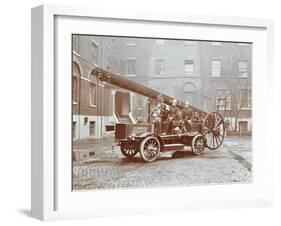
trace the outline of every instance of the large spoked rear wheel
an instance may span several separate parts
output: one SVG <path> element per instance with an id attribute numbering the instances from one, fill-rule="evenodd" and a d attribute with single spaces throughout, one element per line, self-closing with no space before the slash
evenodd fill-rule
<path id="1" fill-rule="evenodd" d="M 134 144 L 126 143 L 122 144 L 121 144 L 120 148 L 123 155 L 128 158 L 133 158 L 137 153 L 137 149 Z"/>
<path id="2" fill-rule="evenodd" d="M 222 145 L 224 139 L 226 126 L 225 128 L 225 126 L 223 117 L 218 113 L 216 112 L 211 112 L 207 114 L 203 122 L 203 133 L 205 137 L 206 141 L 206 145 L 209 149 L 214 150 L 218 148 Z"/>
<path id="3" fill-rule="evenodd" d="M 205 146 L 205 140 L 203 135 L 199 134 L 195 136 L 194 137 L 192 140 L 192 146 L 191 144 L 192 151 L 195 155 L 199 155 L 203 153 Z"/>
<path id="4" fill-rule="evenodd" d="M 151 136 L 149 136 L 142 140 L 142 141 L 140 145 L 140 154 L 142 159 L 146 162 L 151 162 L 155 161 L 158 157 L 160 153 L 160 143 L 157 137 Z"/>

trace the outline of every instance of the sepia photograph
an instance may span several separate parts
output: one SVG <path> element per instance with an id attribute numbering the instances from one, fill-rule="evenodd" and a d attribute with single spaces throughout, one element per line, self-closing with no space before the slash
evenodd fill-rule
<path id="1" fill-rule="evenodd" d="M 83 34 L 72 34 L 72 167 L 72 190 L 76 191 L 102 189 L 120 189 L 193 186 L 219 184 L 252 183 L 252 42 L 232 42 L 220 40 L 167 39 L 163 38 L 107 36 Z"/>

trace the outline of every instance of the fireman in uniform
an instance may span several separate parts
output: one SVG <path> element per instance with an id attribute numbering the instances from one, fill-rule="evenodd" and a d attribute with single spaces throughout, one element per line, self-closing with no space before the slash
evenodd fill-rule
<path id="1" fill-rule="evenodd" d="M 173 132 L 177 133 L 180 132 L 181 128 L 180 130 L 181 124 L 181 112 L 179 108 L 177 107 L 177 103 L 178 103 L 176 99 L 175 98 L 172 102 L 171 112 L 171 116 L 170 119 L 172 123 L 172 131 L 170 132 L 174 133 Z"/>
<path id="2" fill-rule="evenodd" d="M 188 102 L 185 103 L 185 108 L 183 110 L 182 114 L 183 120 L 182 118 L 183 122 L 183 125 L 185 133 L 190 133 L 191 131 L 192 125 L 192 121 L 191 123 L 194 114 L 193 110 L 190 108 Z"/>
<path id="3" fill-rule="evenodd" d="M 160 114 L 162 126 L 162 134 L 171 134 L 172 130 L 172 122 L 170 116 L 171 118 L 171 112 L 166 105 L 166 104 L 163 103 L 161 106 L 161 112 Z"/>
<path id="4" fill-rule="evenodd" d="M 156 106 L 156 107 L 153 113 L 154 117 L 154 123 L 155 129 L 153 130 L 157 133 L 166 134 L 170 134 L 171 129 L 171 125 L 170 118 L 171 112 L 167 105 L 164 103 L 164 99 L 162 95 L 161 94 L 157 97 Z M 155 116 L 156 114 L 156 118 Z"/>

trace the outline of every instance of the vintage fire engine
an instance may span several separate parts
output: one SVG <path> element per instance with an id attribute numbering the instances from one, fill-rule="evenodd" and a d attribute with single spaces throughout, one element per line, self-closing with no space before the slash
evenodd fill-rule
<path id="1" fill-rule="evenodd" d="M 149 99 L 149 118 L 148 123 L 115 123 L 115 138 L 120 146 L 122 154 L 128 158 L 132 158 L 139 152 L 142 159 L 146 162 L 153 162 L 159 157 L 160 152 L 175 151 L 186 151 L 185 147 L 190 146 L 193 153 L 199 155 L 207 148 L 214 150 L 218 149 L 222 145 L 224 138 L 226 129 L 229 123 L 226 119 L 226 122 L 218 111 L 207 113 L 195 107 L 186 105 L 186 103 L 180 101 L 130 80 L 124 77 L 104 70 L 96 67 L 91 73 L 96 76 L 98 80 L 123 89 L 145 96 Z M 183 118 L 183 116 L 179 117 L 178 123 L 175 123 L 176 119 L 169 114 L 164 125 L 162 114 L 163 108 L 166 109 L 177 109 L 178 114 L 188 110 L 188 117 Z"/>

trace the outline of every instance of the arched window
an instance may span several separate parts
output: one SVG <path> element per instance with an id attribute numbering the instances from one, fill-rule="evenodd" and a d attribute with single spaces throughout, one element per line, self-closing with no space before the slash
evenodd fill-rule
<path id="1" fill-rule="evenodd" d="M 74 62 L 73 61 L 72 68 L 72 75 L 73 73 L 72 80 L 72 99 L 73 103 L 77 103 L 78 99 L 78 88 L 79 80 L 81 73 L 80 75 L 80 70 L 78 64 Z"/>

